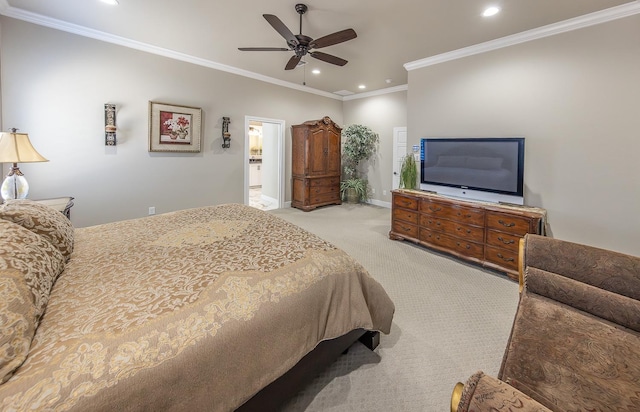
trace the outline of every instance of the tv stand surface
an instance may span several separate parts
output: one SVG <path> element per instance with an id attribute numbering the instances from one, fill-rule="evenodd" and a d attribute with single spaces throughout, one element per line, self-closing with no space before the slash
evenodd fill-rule
<path id="1" fill-rule="evenodd" d="M 389 237 L 394 240 L 407 240 L 495 270 L 504 272 L 512 279 L 518 279 L 518 254 L 519 240 L 527 233 L 544 234 L 546 211 L 539 208 L 516 205 L 461 200 L 421 191 L 400 189 L 392 191 L 392 222 Z"/>

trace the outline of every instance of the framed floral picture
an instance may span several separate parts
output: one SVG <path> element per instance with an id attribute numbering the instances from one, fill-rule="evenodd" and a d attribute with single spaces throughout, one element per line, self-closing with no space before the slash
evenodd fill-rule
<path id="1" fill-rule="evenodd" d="M 202 112 L 201 108 L 174 105 L 150 101 L 149 104 L 149 152 L 200 152 L 201 148 L 201 126 Z"/>

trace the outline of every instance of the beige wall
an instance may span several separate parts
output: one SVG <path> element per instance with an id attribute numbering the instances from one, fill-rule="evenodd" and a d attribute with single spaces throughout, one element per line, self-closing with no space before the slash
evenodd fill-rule
<path id="1" fill-rule="evenodd" d="M 375 192 L 372 196 L 373 203 L 390 206 L 392 182 L 393 127 L 407 127 L 407 91 L 401 91 L 359 99 L 344 101 L 344 116 L 345 126 L 352 124 L 360 124 L 368 126 L 380 136 L 379 150 L 368 163 L 368 172 L 367 176 L 371 187 Z"/>
<path id="2" fill-rule="evenodd" d="M 339 123 L 343 122 L 341 101 L 298 91 L 195 65 L 3 17 L 0 21 L 2 44 L 2 128 L 16 127 L 29 134 L 33 144 L 51 162 L 20 165 L 31 186 L 30 199 L 71 195 L 76 198 L 71 220 L 77 227 L 148 215 L 149 206 L 155 206 L 158 213 L 186 208 L 230 202 L 244 202 L 244 120 L 246 115 L 286 120 L 286 199 L 290 199 L 290 125 L 328 116 Z M 203 108 L 203 139 L 201 154 L 148 153 L 148 104 L 149 100 Z M 115 103 L 117 107 L 118 145 L 110 148 L 104 145 L 104 103 Z M 230 116 L 231 149 L 221 149 L 222 116 Z"/>
<path id="3" fill-rule="evenodd" d="M 615 21 L 409 72 L 408 109 L 408 129 L 410 144 L 417 143 L 422 136 L 504 136 L 521 135 L 526 137 L 525 182 L 525 203 L 548 209 L 550 229 L 554 237 L 640 255 L 640 113 L 640 15 Z"/>

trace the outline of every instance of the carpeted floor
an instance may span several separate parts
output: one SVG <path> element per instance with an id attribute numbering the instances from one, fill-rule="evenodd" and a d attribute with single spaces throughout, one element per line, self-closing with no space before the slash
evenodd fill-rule
<path id="1" fill-rule="evenodd" d="M 498 372 L 518 301 L 518 285 L 505 276 L 470 265 L 404 241 L 393 241 L 388 238 L 390 227 L 390 209 L 367 205 L 345 205 L 320 208 L 308 213 L 292 208 L 274 210 L 270 212 L 315 233 L 352 255 L 383 285 L 396 305 L 391 335 L 381 335 L 381 344 L 373 353 L 358 342 L 284 408 L 285 412 L 314 411 L 449 411 L 451 390 L 457 381 L 464 381 L 478 369 L 494 376 Z"/>

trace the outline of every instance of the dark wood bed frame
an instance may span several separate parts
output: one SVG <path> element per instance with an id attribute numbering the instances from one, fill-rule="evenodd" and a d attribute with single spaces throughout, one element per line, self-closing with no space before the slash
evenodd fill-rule
<path id="1" fill-rule="evenodd" d="M 340 337 L 330 340 L 321 342 L 315 349 L 304 357 L 290 370 L 255 395 L 239 408 L 237 412 L 260 412 L 268 410 L 273 411 L 278 410 L 282 405 L 293 397 L 341 355 L 347 351 L 352 344 L 359 340 L 372 351 L 378 346 L 380 337 L 379 332 L 372 332 L 361 329 L 356 329 Z"/>

